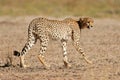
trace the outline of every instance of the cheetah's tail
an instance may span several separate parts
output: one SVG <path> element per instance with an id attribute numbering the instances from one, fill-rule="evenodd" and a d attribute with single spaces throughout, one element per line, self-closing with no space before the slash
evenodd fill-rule
<path id="1" fill-rule="evenodd" d="M 15 50 L 13 53 L 13 55 L 19 57 L 20 56 L 20 52 L 19 52 Z"/>

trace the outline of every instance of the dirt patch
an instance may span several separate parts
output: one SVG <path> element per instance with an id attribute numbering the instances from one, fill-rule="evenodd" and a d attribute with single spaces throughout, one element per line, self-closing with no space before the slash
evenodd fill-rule
<path id="1" fill-rule="evenodd" d="M 52 67 L 48 70 L 47 71 L 39 61 L 37 57 L 39 53 L 39 40 L 37 43 L 29 52 L 26 56 L 25 60 L 27 64 L 31 64 L 29 68 L 20 68 L 19 65 L 19 59 L 18 57 L 12 56 L 13 62 L 12 61 L 13 66 L 5 66 L 6 62 L 7 64 L 8 54 L 13 55 L 13 51 L 16 50 L 21 51 L 27 39 L 27 30 L 29 22 L 34 18 L 32 17 L 27 18 L 29 17 L 23 18 L 17 18 L 16 19 L 12 18 L 7 20 L 8 19 L 1 19 L 0 22 L 0 80 L 119 80 L 120 78 L 120 53 L 119 55 L 120 49 L 120 24 L 118 20 L 110 19 L 97 19 L 95 20 L 95 24 L 92 30 L 84 29 L 81 34 L 81 45 L 84 50 L 85 51 L 88 58 L 92 61 L 93 61 L 93 64 L 87 64 L 83 59 L 79 53 L 78 53 L 69 41 L 68 46 L 68 54 L 69 60 L 72 66 L 70 69 L 68 69 L 64 68 L 63 63 L 62 51 L 61 47 L 60 42 L 54 41 L 56 42 L 51 41 L 49 44 L 48 49 L 45 55 L 47 61 L 51 66 Z"/>

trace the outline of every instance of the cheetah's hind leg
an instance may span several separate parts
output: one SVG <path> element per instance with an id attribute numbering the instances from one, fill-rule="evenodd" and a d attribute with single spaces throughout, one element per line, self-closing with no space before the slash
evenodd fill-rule
<path id="1" fill-rule="evenodd" d="M 26 68 L 30 66 L 31 65 L 25 64 L 24 63 L 24 55 L 23 55 L 21 56 L 20 57 L 20 67 Z"/>
<path id="2" fill-rule="evenodd" d="M 25 67 L 23 68 L 29 67 L 29 65 L 25 65 L 24 62 L 24 56 L 20 56 L 20 52 L 16 51 L 15 50 L 13 55 L 19 57 L 20 57 L 20 67 Z"/>
<path id="3" fill-rule="evenodd" d="M 24 55 L 22 56 L 20 56 L 20 52 L 16 51 L 15 50 L 13 55 L 19 57 L 20 57 L 20 67 L 27 68 L 25 67 L 29 67 L 29 65 L 25 65 L 24 62 Z"/>
<path id="4" fill-rule="evenodd" d="M 49 69 L 50 68 L 50 64 L 49 66 L 45 61 L 45 60 L 44 56 L 40 55 L 39 54 L 38 58 L 40 62 L 44 65 L 46 69 Z"/>
<path id="5" fill-rule="evenodd" d="M 40 53 L 38 57 L 40 62 L 44 65 L 46 69 L 49 69 L 50 67 L 51 66 L 47 64 L 45 60 L 44 55 L 46 52 L 46 51 L 48 44 L 49 40 L 49 36 L 47 35 L 43 35 L 39 38 L 40 42 Z"/>

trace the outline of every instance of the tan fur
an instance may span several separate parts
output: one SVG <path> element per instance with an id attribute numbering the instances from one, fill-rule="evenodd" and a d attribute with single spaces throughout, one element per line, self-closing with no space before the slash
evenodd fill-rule
<path id="1" fill-rule="evenodd" d="M 63 45 L 62 44 L 63 50 L 64 56 L 63 54 L 64 59 L 63 60 L 66 67 L 69 67 L 70 66 L 68 61 L 67 59 L 67 55 L 66 46 L 67 42 L 70 38 L 68 37 L 71 37 L 73 41 L 73 44 L 76 49 L 79 53 L 81 53 L 85 60 L 89 63 L 91 63 L 90 61 L 86 59 L 85 54 L 82 50 L 80 46 L 80 33 L 81 29 L 88 28 L 94 27 L 92 26 L 93 22 L 94 22 L 92 18 L 88 18 L 89 17 L 85 18 L 80 18 L 78 21 L 71 18 L 67 18 L 63 20 L 59 21 L 61 20 L 52 20 L 45 18 L 37 18 L 31 21 L 29 25 L 28 32 L 28 40 L 23 49 L 22 48 L 22 52 L 20 54 L 20 61 L 21 61 L 20 63 L 22 67 L 25 67 L 24 60 L 24 54 L 26 54 L 36 42 L 38 38 L 40 41 L 40 55 L 38 57 L 40 61 L 43 65 L 47 66 L 47 65 L 44 59 L 44 55 L 48 45 L 49 39 L 56 40 L 60 40 Z"/>

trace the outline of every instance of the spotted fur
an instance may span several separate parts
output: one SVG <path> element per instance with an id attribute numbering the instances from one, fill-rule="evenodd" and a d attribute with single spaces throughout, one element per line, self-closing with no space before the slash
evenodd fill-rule
<path id="1" fill-rule="evenodd" d="M 21 53 L 16 55 L 20 56 L 20 63 L 21 67 L 26 67 L 26 65 L 24 63 L 24 56 L 31 48 L 37 41 L 38 39 L 40 42 L 40 52 L 38 57 L 41 63 L 47 67 L 50 65 L 47 65 L 47 64 L 44 59 L 44 55 L 46 51 L 48 44 L 48 43 L 50 39 L 55 40 L 60 40 L 62 45 L 63 51 L 63 55 L 64 59 L 63 59 L 65 66 L 70 67 L 67 57 L 67 47 L 66 49 L 67 42 L 71 37 L 73 41 L 73 44 L 78 52 L 81 53 L 86 61 L 89 62 L 85 57 L 84 53 L 81 48 L 80 45 L 80 41 L 79 43 L 80 37 L 80 30 L 84 28 L 88 28 L 92 27 L 93 19 L 89 18 L 80 18 L 78 21 L 71 18 L 67 18 L 63 20 L 52 20 L 45 18 L 36 18 L 32 20 L 29 25 L 28 32 L 28 38 L 27 42 L 23 48 Z"/>

